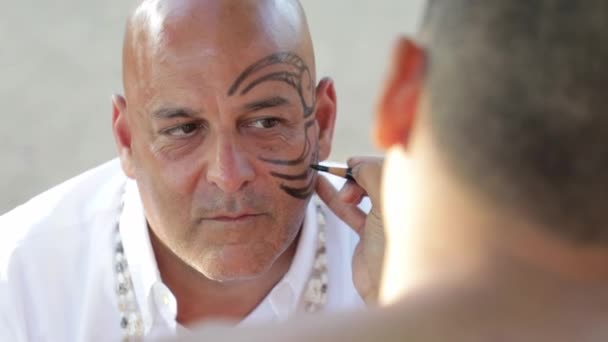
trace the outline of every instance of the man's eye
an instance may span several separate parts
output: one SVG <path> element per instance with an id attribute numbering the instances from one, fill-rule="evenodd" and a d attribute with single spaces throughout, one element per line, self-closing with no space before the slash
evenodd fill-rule
<path id="1" fill-rule="evenodd" d="M 249 125 L 251 127 L 261 129 L 269 129 L 274 127 L 280 123 L 280 119 L 274 118 L 262 118 L 264 119 L 260 119 L 252 121 Z"/>
<path id="2" fill-rule="evenodd" d="M 187 123 L 189 124 L 184 124 L 170 129 L 164 132 L 168 135 L 175 137 L 185 137 L 189 136 L 193 134 L 200 128 L 200 124 L 192 123 Z"/>

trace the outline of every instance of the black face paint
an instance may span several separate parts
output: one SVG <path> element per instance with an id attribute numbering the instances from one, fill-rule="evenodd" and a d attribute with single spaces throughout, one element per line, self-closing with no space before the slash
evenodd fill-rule
<path id="1" fill-rule="evenodd" d="M 302 58 L 292 52 L 283 52 L 270 55 L 260 60 L 249 67 L 240 75 L 228 91 L 228 96 L 244 95 L 257 86 L 265 82 L 283 82 L 294 88 L 297 92 L 301 101 L 304 119 L 309 119 L 304 124 L 305 143 L 300 155 L 294 159 L 274 159 L 261 157 L 257 158 L 266 163 L 281 166 L 301 166 L 301 171 L 294 174 L 288 174 L 271 171 L 270 175 L 285 182 L 280 184 L 280 188 L 289 195 L 295 198 L 305 200 L 314 192 L 315 174 L 309 167 L 310 163 L 318 163 L 318 143 L 313 146 L 308 135 L 310 129 L 315 123 L 315 118 L 309 118 L 314 112 L 314 86 L 310 70 Z M 308 180 L 304 187 L 289 186 L 287 182 L 304 181 Z M 272 67 L 274 71 L 263 74 L 263 70 Z M 276 71 L 279 67 L 287 70 Z M 246 82 L 249 78 L 253 78 L 251 82 Z M 254 78 L 253 74 L 261 74 Z"/>
<path id="2" fill-rule="evenodd" d="M 318 161 L 318 154 L 316 147 L 314 152 L 312 153 L 311 158 L 303 167 L 309 169 L 298 175 L 276 174 L 276 173 L 272 176 L 283 179 L 290 178 L 298 177 L 298 180 L 304 180 L 309 179 L 307 183 L 304 187 L 296 187 L 290 186 L 284 183 L 280 184 L 280 188 L 289 195 L 296 198 L 304 200 L 308 198 L 314 192 L 315 180 L 315 172 L 310 169 L 309 165 Z M 305 175 L 305 177 L 301 176 Z"/>
<path id="3" fill-rule="evenodd" d="M 250 66 L 241 74 L 230 88 L 227 95 L 232 96 L 236 94 L 246 80 L 256 73 L 266 68 L 280 66 L 290 71 L 276 71 L 260 76 L 249 83 L 240 91 L 240 95 L 244 95 L 259 84 L 269 81 L 277 81 L 286 83 L 292 87 L 298 92 L 304 112 L 304 118 L 310 117 L 314 110 L 314 86 L 311 73 L 308 67 L 305 63 L 298 55 L 288 52 L 284 52 L 271 55 L 264 58 Z M 306 99 L 305 91 L 310 93 L 310 100 Z M 308 84 L 304 84 L 307 80 Z"/>

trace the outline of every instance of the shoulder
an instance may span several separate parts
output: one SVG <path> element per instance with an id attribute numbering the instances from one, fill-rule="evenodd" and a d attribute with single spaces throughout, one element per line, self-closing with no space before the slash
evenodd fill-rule
<path id="1" fill-rule="evenodd" d="M 41 248 L 45 245 L 52 245 L 64 243 L 69 244 L 69 240 L 75 240 L 80 235 L 86 232 L 86 223 L 95 221 L 105 214 L 118 209 L 122 186 L 126 180 L 118 160 L 113 160 L 77 176 L 35 197 L 5 214 L 0 217 L 0 281 L 7 270 L 18 249 L 40 252 L 51 249 Z"/>
<path id="2" fill-rule="evenodd" d="M 107 267 L 101 260 L 111 260 L 103 253 L 110 253 L 98 247 L 112 238 L 113 225 L 120 207 L 123 186 L 126 180 L 118 162 L 113 160 L 67 181 L 43 193 L 0 217 L 0 337 L 4 341 L 2 334 L 13 334 L 5 340 L 26 340 L 49 333 L 46 329 L 61 331 L 62 326 L 50 324 L 53 315 L 65 317 L 78 310 L 71 298 L 83 296 L 92 288 L 102 287 L 106 285 L 97 275 L 106 271 Z M 84 286 L 85 279 L 98 279 Z M 101 296 L 100 291 L 94 290 L 97 299 Z"/>

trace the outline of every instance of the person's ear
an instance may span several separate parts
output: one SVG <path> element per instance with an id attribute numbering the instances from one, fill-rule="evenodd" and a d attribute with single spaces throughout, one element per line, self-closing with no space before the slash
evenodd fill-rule
<path id="1" fill-rule="evenodd" d="M 131 129 L 127 117 L 127 104 L 125 98 L 119 95 L 112 95 L 112 125 L 113 133 L 117 147 L 122 167 L 125 174 L 130 178 L 134 178 L 134 173 L 133 158 L 131 146 Z"/>
<path id="2" fill-rule="evenodd" d="M 316 108 L 316 118 L 319 129 L 319 160 L 326 160 L 330 154 L 334 131 L 337 107 L 336 94 L 333 81 L 328 78 L 323 78 L 320 82 L 316 89 L 316 99 L 317 103 Z"/>
<path id="3" fill-rule="evenodd" d="M 423 83 L 425 60 L 425 54 L 422 48 L 409 39 L 402 37 L 397 42 L 393 56 L 392 67 L 377 106 L 375 129 L 375 139 L 380 148 L 387 149 L 396 144 L 407 145 L 418 107 L 419 99 Z"/>

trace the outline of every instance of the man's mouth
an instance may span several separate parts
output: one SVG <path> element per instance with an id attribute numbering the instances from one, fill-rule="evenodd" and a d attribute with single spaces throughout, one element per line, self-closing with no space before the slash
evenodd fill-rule
<path id="1" fill-rule="evenodd" d="M 254 219 L 262 216 L 264 214 L 253 214 L 246 213 L 242 214 L 224 214 L 216 215 L 204 218 L 203 220 L 220 222 L 233 223 L 242 222 Z"/>

